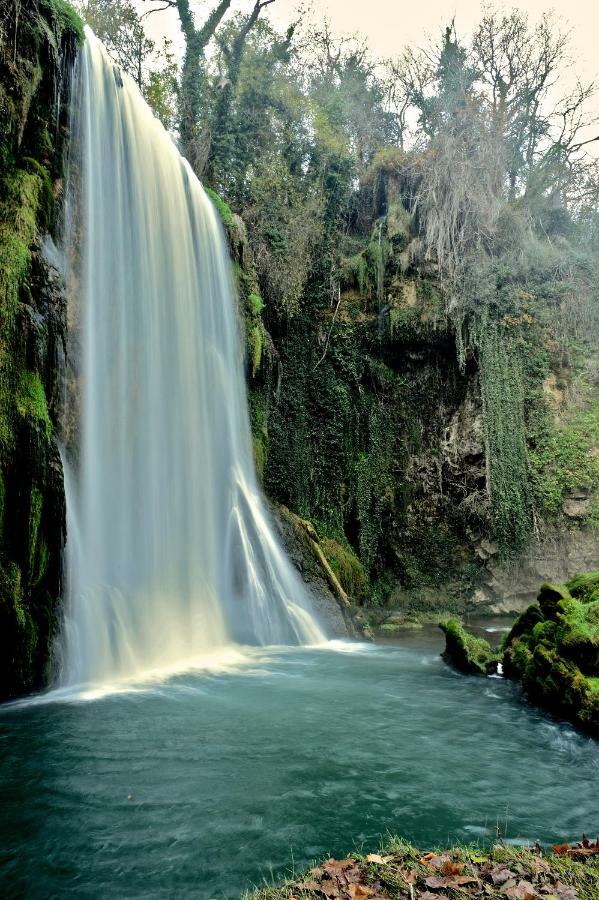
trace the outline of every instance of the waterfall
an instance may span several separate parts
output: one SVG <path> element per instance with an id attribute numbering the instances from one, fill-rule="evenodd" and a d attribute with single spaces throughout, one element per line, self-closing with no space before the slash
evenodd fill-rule
<path id="1" fill-rule="evenodd" d="M 67 189 L 65 243 L 70 329 L 76 373 L 70 380 L 65 418 L 77 416 L 77 440 L 68 439 L 64 456 L 67 503 L 67 583 L 63 626 L 59 644 L 59 685 L 97 683 L 140 676 L 147 671 L 179 664 L 230 644 L 304 644 L 324 640 L 304 587 L 275 538 L 262 503 L 254 470 L 233 285 L 224 237 L 213 204 L 130 78 L 121 73 L 89 30 L 74 73 L 70 172 Z"/>

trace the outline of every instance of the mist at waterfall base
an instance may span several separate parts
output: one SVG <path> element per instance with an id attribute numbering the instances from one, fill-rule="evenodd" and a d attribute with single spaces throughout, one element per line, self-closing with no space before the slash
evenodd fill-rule
<path id="1" fill-rule="evenodd" d="M 78 247 L 68 276 L 71 338 L 80 387 L 80 440 L 76 467 L 66 458 L 68 596 L 60 652 L 60 686 L 113 682 L 193 664 L 198 658 L 230 644 L 307 644 L 324 640 L 301 582 L 286 559 L 267 522 L 255 478 L 230 264 L 217 212 L 169 136 L 150 111 L 132 80 L 119 72 L 89 29 L 74 76 L 70 179 L 67 194 L 65 248 Z"/>

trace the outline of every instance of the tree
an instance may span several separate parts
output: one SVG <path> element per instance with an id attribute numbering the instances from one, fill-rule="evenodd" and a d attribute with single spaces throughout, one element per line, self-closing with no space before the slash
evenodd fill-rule
<path id="1" fill-rule="evenodd" d="M 169 42 L 165 40 L 160 48 L 146 35 L 143 20 L 131 0 L 84 0 L 79 6 L 79 12 L 84 20 L 104 44 L 109 54 L 122 69 L 134 79 L 149 104 L 167 128 L 173 127 L 175 116 L 175 98 L 177 87 L 177 64 Z"/>

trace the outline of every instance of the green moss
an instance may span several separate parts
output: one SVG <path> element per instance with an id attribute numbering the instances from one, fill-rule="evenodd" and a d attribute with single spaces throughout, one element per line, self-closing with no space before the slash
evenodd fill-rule
<path id="1" fill-rule="evenodd" d="M 597 572 L 574 577 L 567 586 L 543 585 L 539 594 L 539 606 L 529 608 L 517 621 L 505 641 L 503 662 L 505 675 L 520 681 L 530 698 L 541 706 L 566 718 L 593 734 L 599 734 L 599 697 L 596 680 L 599 675 L 599 600 L 586 599 L 597 577 Z M 575 599 L 568 589 L 570 585 L 584 599 Z"/>
<path id="2" fill-rule="evenodd" d="M 356 288 L 361 294 L 365 294 L 368 290 L 369 286 L 368 281 L 368 267 L 363 252 L 361 252 L 349 257 L 342 257 L 340 265 L 340 276 L 341 284 L 346 288 Z"/>
<path id="3" fill-rule="evenodd" d="M 36 564 L 39 553 L 39 548 L 38 546 L 43 504 L 43 496 L 37 486 L 32 485 L 30 494 L 29 509 L 29 551 L 28 555 L 29 561 L 29 578 L 34 584 L 38 579 L 39 572 L 36 571 Z"/>
<path id="4" fill-rule="evenodd" d="M 363 567 L 353 551 L 348 547 L 331 538 L 323 538 L 320 542 L 321 548 L 328 562 L 343 588 L 349 596 L 357 602 L 362 601 L 366 584 L 366 575 Z"/>
<path id="5" fill-rule="evenodd" d="M 590 495 L 599 492 L 599 458 L 595 452 L 599 442 L 599 397 L 591 396 L 583 407 L 574 412 L 565 424 L 555 425 L 552 411 L 545 406 L 538 411 L 535 426 L 535 441 L 530 453 L 532 483 L 537 503 L 546 518 L 553 520 L 561 515 L 563 505 L 571 492 L 584 488 Z M 588 512 L 591 519 L 592 509 Z"/>
<path id="6" fill-rule="evenodd" d="M 478 334 L 478 340 L 488 476 L 488 488 L 490 496 L 495 537 L 504 557 L 512 556 L 523 550 L 532 535 L 533 527 L 533 506 L 529 475 L 529 467 L 525 417 L 524 388 L 521 345 L 511 329 L 488 321 Z"/>
<path id="7" fill-rule="evenodd" d="M 30 248 L 37 234 L 38 226 L 38 212 L 43 179 L 39 173 L 18 170 L 4 178 L 4 199 L 0 205 L 0 316 L 3 329 L 12 326 L 22 284 L 28 275 L 30 259 Z"/>
<path id="8" fill-rule="evenodd" d="M 221 199 L 215 191 L 208 187 L 205 187 L 204 190 L 215 206 L 220 216 L 223 225 L 227 227 L 233 227 L 233 215 L 231 209 L 227 203 Z"/>
<path id="9" fill-rule="evenodd" d="M 43 5 L 50 10 L 56 26 L 59 36 L 64 32 L 68 32 L 72 33 L 81 45 L 85 39 L 84 30 L 84 24 L 81 18 L 75 9 L 68 3 L 63 0 L 43 0 Z"/>
<path id="10" fill-rule="evenodd" d="M 264 308 L 264 302 L 261 296 L 253 291 L 248 298 L 248 302 L 252 311 L 255 315 L 259 316 Z"/>
<path id="11" fill-rule="evenodd" d="M 465 631 L 460 622 L 454 619 L 444 622 L 440 622 L 439 626 L 446 636 L 446 646 L 442 657 L 450 664 L 466 674 L 483 675 L 496 671 L 498 659 L 498 654 L 494 652 L 488 642 L 481 638 L 477 638 Z"/>
<path id="12" fill-rule="evenodd" d="M 262 359 L 263 345 L 263 326 L 259 321 L 248 331 L 247 339 L 251 372 L 252 378 L 255 378 L 260 367 Z"/>
<path id="13" fill-rule="evenodd" d="M 541 587 L 538 596 L 538 603 L 544 617 L 555 617 L 558 606 L 562 601 L 571 599 L 568 589 L 564 586 L 545 583 Z"/>
<path id="14" fill-rule="evenodd" d="M 25 157 L 22 161 L 23 167 L 32 173 L 39 176 L 41 183 L 38 196 L 37 207 L 37 220 L 40 228 L 45 231 L 49 231 L 52 223 L 54 210 L 54 194 L 51 180 L 46 168 L 31 157 Z"/>
<path id="15" fill-rule="evenodd" d="M 52 426 L 48 411 L 44 387 L 37 372 L 26 370 L 22 374 L 17 388 L 16 407 L 20 416 L 33 418 L 43 427 L 47 439 L 51 440 Z"/>
<path id="16" fill-rule="evenodd" d="M 8 602 L 12 607 L 16 621 L 19 627 L 23 629 L 26 627 L 26 614 L 23 601 L 23 594 L 21 572 L 17 564 L 11 561 L 9 561 L 2 572 L 2 594 L 4 598 L 4 602 Z"/>
<path id="17" fill-rule="evenodd" d="M 567 582 L 565 586 L 569 592 L 571 596 L 584 602 L 590 601 L 599 588 L 599 572 L 595 571 L 577 575 Z"/>

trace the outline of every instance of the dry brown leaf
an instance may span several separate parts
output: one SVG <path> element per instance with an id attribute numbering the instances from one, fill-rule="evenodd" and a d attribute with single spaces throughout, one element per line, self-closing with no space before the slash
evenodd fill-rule
<path id="1" fill-rule="evenodd" d="M 461 875 L 463 871 L 464 867 L 464 863 L 457 863 L 448 858 L 443 862 L 442 868 L 443 874 L 448 875 Z"/>
<path id="2" fill-rule="evenodd" d="M 340 898 L 343 896 L 337 884 L 332 879 L 328 878 L 321 881 L 317 889 L 327 897 L 336 898 Z"/>
<path id="3" fill-rule="evenodd" d="M 570 887 L 562 887 L 557 894 L 558 900 L 579 900 L 579 896 L 577 892 L 574 888 Z"/>
<path id="4" fill-rule="evenodd" d="M 348 896 L 353 900 L 365 900 L 365 898 L 371 898 L 374 894 L 374 890 L 368 886 L 359 884 L 351 884 L 348 889 Z"/>
<path id="5" fill-rule="evenodd" d="M 420 874 L 416 869 L 411 869 L 408 873 L 404 874 L 402 873 L 407 883 L 414 886 L 417 882 Z"/>
<path id="6" fill-rule="evenodd" d="M 479 881 L 475 876 L 469 875 L 458 875 L 451 877 L 452 886 L 457 885 L 461 886 L 469 884 L 475 884 Z"/>
<path id="7" fill-rule="evenodd" d="M 337 860 L 330 858 L 324 865 L 323 867 L 326 872 L 330 874 L 337 874 L 355 865 L 357 861 L 353 858 L 346 858 L 342 860 Z"/>
<path id="8" fill-rule="evenodd" d="M 536 891 L 532 884 L 529 882 L 521 880 L 517 885 L 511 886 L 504 891 L 505 896 L 510 900 L 534 900 L 538 896 Z"/>
<path id="9" fill-rule="evenodd" d="M 515 873 L 505 866 L 500 866 L 493 869 L 490 873 L 490 877 L 494 885 L 498 886 L 506 883 L 515 877 Z"/>
<path id="10" fill-rule="evenodd" d="M 394 856 L 384 856 L 384 857 L 379 854 L 373 853 L 367 855 L 366 860 L 368 862 L 380 864 L 385 864 L 392 860 Z"/>

